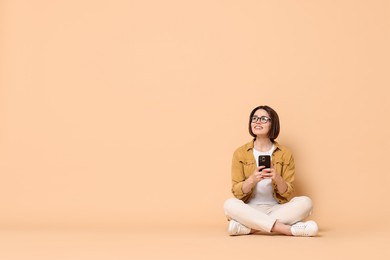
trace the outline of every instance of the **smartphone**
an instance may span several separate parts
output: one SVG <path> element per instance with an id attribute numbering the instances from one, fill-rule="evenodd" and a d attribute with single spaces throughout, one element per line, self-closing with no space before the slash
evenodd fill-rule
<path id="1" fill-rule="evenodd" d="M 259 166 L 258 164 L 259 168 L 260 166 L 264 166 L 266 167 L 262 169 L 269 168 L 271 168 L 271 156 L 269 155 L 260 155 L 258 158 L 258 162 Z"/>

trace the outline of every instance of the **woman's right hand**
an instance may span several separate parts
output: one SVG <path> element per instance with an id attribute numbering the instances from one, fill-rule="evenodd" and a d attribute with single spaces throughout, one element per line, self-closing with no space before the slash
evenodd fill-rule
<path id="1" fill-rule="evenodd" d="M 264 166 L 259 166 L 261 167 L 257 167 L 251 176 L 246 179 L 243 184 L 242 189 L 243 193 L 247 193 L 259 182 L 264 179 L 264 178 L 261 171 L 266 167 Z"/>
<path id="2" fill-rule="evenodd" d="M 265 178 L 262 175 L 262 170 L 266 167 L 264 166 L 260 166 L 258 167 L 257 167 L 253 174 L 249 177 L 253 180 L 250 181 L 254 184 L 258 183 L 259 182 Z"/>

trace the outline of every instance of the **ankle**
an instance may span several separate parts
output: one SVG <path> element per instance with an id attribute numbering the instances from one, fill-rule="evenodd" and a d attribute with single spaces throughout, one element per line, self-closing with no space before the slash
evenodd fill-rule
<path id="1" fill-rule="evenodd" d="M 287 225 L 278 221 L 277 220 L 271 230 L 271 232 L 280 233 L 285 235 L 289 235 L 291 236 L 292 234 L 291 230 L 291 226 L 289 225 Z"/>

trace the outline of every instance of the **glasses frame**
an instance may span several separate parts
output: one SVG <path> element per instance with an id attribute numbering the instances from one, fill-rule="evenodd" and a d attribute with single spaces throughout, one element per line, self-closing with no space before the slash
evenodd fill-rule
<path id="1" fill-rule="evenodd" d="M 259 122 L 265 124 L 271 121 L 271 118 L 264 116 L 259 117 L 255 115 L 256 116 L 252 116 L 251 121 L 252 123 L 256 123 Z"/>

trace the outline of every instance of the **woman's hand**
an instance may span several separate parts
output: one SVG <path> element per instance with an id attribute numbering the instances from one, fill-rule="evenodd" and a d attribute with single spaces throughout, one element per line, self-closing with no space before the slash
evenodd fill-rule
<path id="1" fill-rule="evenodd" d="M 255 184 L 266 178 L 266 176 L 264 175 L 266 168 L 265 170 L 265 166 L 261 166 L 257 167 L 253 174 L 248 178 L 251 178 L 251 182 L 254 184 Z"/>
<path id="2" fill-rule="evenodd" d="M 254 172 L 248 179 L 244 181 L 244 183 L 242 187 L 242 190 L 245 194 L 251 191 L 251 190 L 256 184 L 262 180 L 267 179 L 271 179 L 276 183 L 277 187 L 279 193 L 282 194 L 287 191 L 287 185 L 283 178 L 282 177 L 276 170 L 272 164 L 270 168 L 265 168 L 265 166 L 261 166 L 256 168 Z"/>
<path id="3" fill-rule="evenodd" d="M 266 169 L 262 170 L 261 174 L 263 179 L 271 179 L 276 183 L 277 187 L 279 193 L 282 194 L 286 192 L 288 187 L 286 183 L 282 177 L 276 170 L 272 164 L 271 168 Z"/>
<path id="4" fill-rule="evenodd" d="M 277 182 L 281 180 L 282 179 L 281 175 L 277 172 L 273 165 L 271 165 L 271 168 L 267 168 L 262 170 L 260 173 L 262 177 L 262 179 L 271 179 Z"/>
<path id="5" fill-rule="evenodd" d="M 259 182 L 265 178 L 262 175 L 262 170 L 266 167 L 264 166 L 259 166 L 261 167 L 257 167 L 251 176 L 246 179 L 243 184 L 242 189 L 243 193 L 249 193 L 255 185 Z"/>

